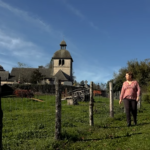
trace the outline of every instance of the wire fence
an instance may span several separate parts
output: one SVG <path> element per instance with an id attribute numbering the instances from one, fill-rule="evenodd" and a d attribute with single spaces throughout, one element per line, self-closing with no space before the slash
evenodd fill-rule
<path id="1" fill-rule="evenodd" d="M 3 111 L 3 121 L 2 136 L 3 150 L 27 150 L 31 149 L 36 150 L 50 149 L 53 145 L 56 127 L 56 101 L 57 97 L 56 93 L 50 94 L 46 93 L 41 95 L 34 95 L 34 99 L 22 97 L 16 97 L 12 95 L 1 97 L 1 107 Z M 89 127 L 89 101 L 79 101 L 77 105 L 68 105 L 67 100 L 62 100 L 61 103 L 61 139 L 71 139 L 75 140 L 83 131 L 83 129 Z M 110 99 L 105 97 L 96 96 L 92 98 L 94 98 L 93 114 L 94 121 L 94 125 L 104 125 L 105 121 L 110 117 Z M 115 100 L 113 108 L 114 116 L 117 114 L 124 114 L 124 107 L 118 105 L 118 100 Z M 59 89 L 58 89 L 58 91 L 64 91 Z"/>
<path id="2" fill-rule="evenodd" d="M 39 102 L 26 98 L 21 98 L 11 97 L 3 98 L 1 99 L 3 114 L 3 131 L 2 129 L 3 137 L 2 141 L 3 143 L 3 149 L 21 149 L 21 148 L 25 149 L 29 149 L 29 145 L 35 143 L 32 148 L 36 147 L 37 143 L 38 141 L 39 143 L 39 139 L 43 139 L 42 140 L 41 142 L 47 138 L 53 137 L 54 135 L 54 131 L 55 121 L 54 123 L 55 117 L 55 99 L 54 95 L 45 95 L 38 97 L 42 100 L 44 100 L 44 102 Z"/>

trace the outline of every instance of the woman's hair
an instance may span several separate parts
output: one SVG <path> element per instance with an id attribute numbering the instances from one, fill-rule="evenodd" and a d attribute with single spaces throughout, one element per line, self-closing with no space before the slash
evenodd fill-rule
<path id="1" fill-rule="evenodd" d="M 133 80 L 133 73 L 129 71 L 127 71 L 126 74 L 129 74 Z"/>

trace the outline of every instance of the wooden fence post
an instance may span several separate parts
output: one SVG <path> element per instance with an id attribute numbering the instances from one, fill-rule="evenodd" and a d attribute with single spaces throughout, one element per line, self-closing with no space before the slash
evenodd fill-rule
<path id="1" fill-rule="evenodd" d="M 139 97 L 139 100 L 137 104 L 137 108 L 140 109 L 141 107 L 142 96 L 142 92 Z"/>
<path id="2" fill-rule="evenodd" d="M 3 113 L 1 105 L 1 97 L 2 93 L 1 88 L 1 76 L 0 79 L 0 150 L 4 149 L 3 148 L 2 143 L 2 131 L 3 125 L 2 121 L 3 117 Z"/>
<path id="3" fill-rule="evenodd" d="M 60 84 L 60 80 L 57 79 L 59 78 L 55 78 L 55 91 L 56 103 L 55 107 L 56 105 L 56 111 L 55 126 L 55 138 L 56 140 L 60 140 L 61 136 L 61 93 Z"/>
<path id="4" fill-rule="evenodd" d="M 111 81 L 110 80 L 109 85 L 110 99 L 110 117 L 114 117 L 113 103 L 114 99 L 113 101 L 113 86 Z"/>
<path id="5" fill-rule="evenodd" d="M 90 126 L 93 126 L 94 125 L 93 112 L 93 108 L 94 104 L 93 99 L 93 82 L 91 82 L 90 87 L 90 96 L 89 109 L 89 120 Z"/>
<path id="6" fill-rule="evenodd" d="M 65 97 L 67 97 L 68 96 L 67 89 L 66 87 L 65 89 Z"/>

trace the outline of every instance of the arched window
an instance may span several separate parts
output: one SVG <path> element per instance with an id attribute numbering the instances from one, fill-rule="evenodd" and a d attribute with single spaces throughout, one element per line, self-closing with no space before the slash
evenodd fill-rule
<path id="1" fill-rule="evenodd" d="M 64 59 L 62 59 L 62 65 L 64 65 Z"/>
<path id="2" fill-rule="evenodd" d="M 59 59 L 59 65 L 61 65 L 61 59 Z"/>

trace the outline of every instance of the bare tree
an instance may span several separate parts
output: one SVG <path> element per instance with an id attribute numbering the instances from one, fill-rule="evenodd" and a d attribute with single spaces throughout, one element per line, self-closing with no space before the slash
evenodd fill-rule
<path id="1" fill-rule="evenodd" d="M 19 62 L 18 61 L 18 66 L 15 68 L 20 68 L 19 79 L 18 79 L 20 83 L 23 83 L 28 82 L 28 78 L 25 76 L 25 69 L 23 68 L 32 68 L 26 64 Z"/>
<path id="2" fill-rule="evenodd" d="M 17 69 L 18 68 L 32 68 L 26 64 L 19 62 L 18 63 Z"/>

